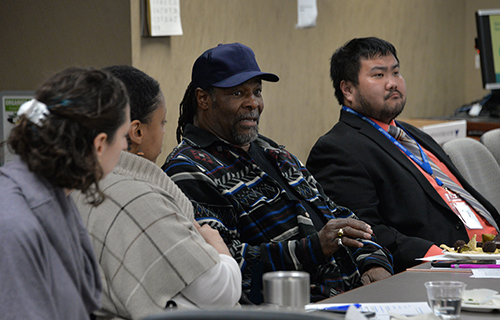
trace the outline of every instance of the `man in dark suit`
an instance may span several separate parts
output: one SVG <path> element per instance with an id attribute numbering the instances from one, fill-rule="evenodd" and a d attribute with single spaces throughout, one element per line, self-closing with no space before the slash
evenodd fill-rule
<path id="1" fill-rule="evenodd" d="M 327 194 L 338 204 L 349 207 L 363 220 L 371 224 L 380 244 L 386 247 L 393 253 L 396 273 L 418 263 L 415 258 L 440 254 L 439 244 L 453 245 L 455 241 L 461 239 L 467 242 L 475 233 L 480 240 L 483 233 L 499 234 L 500 216 L 493 206 L 464 179 L 438 144 L 428 135 L 408 124 L 394 120 L 403 110 L 406 100 L 406 84 L 400 72 L 399 62 L 394 45 L 377 38 L 362 38 L 351 40 L 332 55 L 330 70 L 336 97 L 342 106 L 339 122 L 326 134 L 320 138 L 312 149 L 307 162 L 307 167 L 324 188 Z"/>

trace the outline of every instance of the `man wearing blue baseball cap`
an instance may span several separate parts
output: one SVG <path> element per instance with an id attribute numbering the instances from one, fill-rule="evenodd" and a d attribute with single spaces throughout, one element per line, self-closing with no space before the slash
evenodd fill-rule
<path id="1" fill-rule="evenodd" d="M 194 63 L 192 77 L 181 104 L 177 138 L 180 143 L 168 157 L 162 168 L 177 184 L 191 200 L 195 207 L 195 218 L 201 224 L 208 224 L 220 232 L 234 258 L 238 261 L 243 277 L 243 291 L 253 304 L 262 302 L 261 288 L 263 272 L 283 270 L 306 270 L 311 275 L 311 300 L 316 301 L 389 276 L 393 273 L 390 253 L 373 241 L 373 233 L 369 225 L 361 221 L 347 208 L 339 207 L 326 196 L 321 187 L 298 159 L 273 141 L 257 133 L 259 120 L 264 107 L 262 92 L 262 81 L 278 82 L 279 78 L 274 74 L 261 72 L 252 49 L 238 43 L 220 45 L 204 52 Z"/>

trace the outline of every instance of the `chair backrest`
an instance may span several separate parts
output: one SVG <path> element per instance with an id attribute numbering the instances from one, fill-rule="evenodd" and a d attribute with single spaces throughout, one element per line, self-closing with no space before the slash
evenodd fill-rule
<path id="1" fill-rule="evenodd" d="M 500 166 L 493 156 L 485 146 L 477 140 L 470 138 L 458 138 L 447 142 L 443 146 L 444 151 L 448 154 L 454 164 L 467 181 L 479 192 L 500 212 Z"/>
<path id="2" fill-rule="evenodd" d="M 484 144 L 486 147 L 492 154 L 500 166 L 500 129 L 492 129 L 494 130 L 486 131 L 480 138 L 480 142 Z"/>
<path id="3" fill-rule="evenodd" d="M 174 310 L 165 312 L 147 317 L 142 320 L 319 320 L 332 319 L 331 314 L 326 313 L 322 314 L 320 312 L 316 313 L 312 313 L 292 312 L 272 310 L 248 309 L 213 310 L 192 309 L 194 310 Z"/>

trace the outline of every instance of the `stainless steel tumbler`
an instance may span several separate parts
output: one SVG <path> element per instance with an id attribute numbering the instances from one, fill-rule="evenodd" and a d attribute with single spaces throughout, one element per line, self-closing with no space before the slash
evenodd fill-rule
<path id="1" fill-rule="evenodd" d="M 310 302 L 310 277 L 307 272 L 297 271 L 277 271 L 263 274 L 263 285 L 264 301 L 267 305 L 293 309 L 304 309 L 304 306 Z"/>

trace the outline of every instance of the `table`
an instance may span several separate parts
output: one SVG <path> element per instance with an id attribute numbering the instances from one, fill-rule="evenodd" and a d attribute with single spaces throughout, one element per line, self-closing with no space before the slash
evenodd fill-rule
<path id="1" fill-rule="evenodd" d="M 488 288 L 493 290 L 500 291 L 500 280 L 496 279 L 480 279 L 470 278 L 471 273 L 463 272 L 443 272 L 431 270 L 424 264 L 411 269 L 411 271 L 405 271 L 388 278 L 347 292 L 322 301 L 319 303 L 376 303 L 399 302 L 416 302 L 427 301 L 427 296 L 424 282 L 429 281 L 461 281 L 467 284 L 467 289 Z M 500 319 L 500 314 L 497 310 L 490 313 L 479 313 L 462 310 L 461 315 L 461 320 L 486 319 Z"/>
<path id="2" fill-rule="evenodd" d="M 490 130 L 500 128 L 500 118 L 487 117 L 483 116 L 477 117 L 472 117 L 464 115 L 455 115 L 451 116 L 445 116 L 437 118 L 423 119 L 404 119 L 406 118 L 396 119 L 408 123 L 418 128 L 421 128 L 427 126 L 441 124 L 459 120 L 466 120 L 466 125 L 465 134 L 466 136 L 474 139 L 479 140 L 482 134 Z M 436 138 L 434 135 L 433 137 L 435 140 Z"/>
<path id="3" fill-rule="evenodd" d="M 489 117 L 481 116 L 476 117 L 472 117 L 465 115 L 456 115 L 452 116 L 446 116 L 439 119 L 446 120 L 466 120 L 467 124 L 467 136 L 478 140 L 483 133 L 493 129 L 500 128 L 500 118 Z"/>

